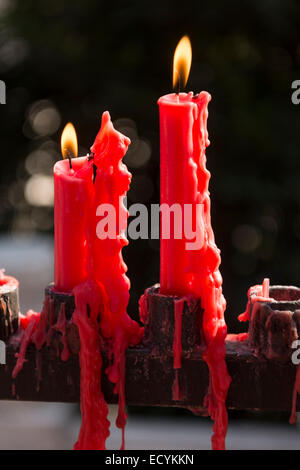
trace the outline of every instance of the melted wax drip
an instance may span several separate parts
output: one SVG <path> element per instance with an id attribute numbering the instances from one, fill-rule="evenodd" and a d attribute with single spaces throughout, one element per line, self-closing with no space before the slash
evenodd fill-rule
<path id="1" fill-rule="evenodd" d="M 74 288 L 76 310 L 74 314 L 74 322 L 78 325 L 80 335 L 81 395 L 82 424 L 79 437 L 75 449 L 105 449 L 105 441 L 109 434 L 109 423 L 107 419 L 107 407 L 101 391 L 101 375 L 102 363 L 100 347 L 100 336 L 105 339 L 109 349 L 110 364 L 106 370 L 109 380 L 115 385 L 114 392 L 118 394 L 119 408 L 116 424 L 122 431 L 122 450 L 125 446 L 124 430 L 127 418 L 125 410 L 125 355 L 127 347 L 141 342 L 144 330 L 127 315 L 130 283 L 126 275 L 127 268 L 122 257 L 122 248 L 129 243 L 124 234 L 127 224 L 128 213 L 123 203 L 124 197 L 129 188 L 131 176 L 122 160 L 127 150 L 130 140 L 115 130 L 110 119 L 109 113 L 105 112 L 102 117 L 101 128 L 91 149 L 93 159 L 87 158 L 85 165 L 74 175 L 89 182 L 89 194 L 87 242 L 88 251 L 87 264 L 87 281 Z M 115 229 L 113 235 L 103 239 L 95 237 L 97 224 L 96 212 L 99 204 L 108 204 L 115 209 Z M 95 164 L 98 168 L 97 179 L 93 178 Z M 88 303 L 90 311 L 89 316 L 85 308 Z M 94 432 L 99 433 L 99 437 L 95 436 Z"/>
<path id="2" fill-rule="evenodd" d="M 247 295 L 248 299 L 246 309 L 243 313 L 238 316 L 238 320 L 241 322 L 245 322 L 250 320 L 250 315 L 251 309 L 254 303 L 258 301 L 259 302 L 270 302 L 275 300 L 269 297 L 269 290 L 270 282 L 268 278 L 265 278 L 262 284 L 253 286 L 249 288 Z M 248 340 L 249 334 L 248 332 L 246 333 L 233 334 L 227 335 L 227 341 L 236 341 L 243 342 Z"/>
<path id="3" fill-rule="evenodd" d="M 244 312 L 237 317 L 240 322 L 244 322 L 249 321 L 250 317 L 250 313 L 252 305 L 256 302 L 271 302 L 275 300 L 269 297 L 269 279 L 265 278 L 262 284 L 263 285 L 256 285 L 249 288 L 247 295 L 248 299 L 246 308 L 245 312 Z"/>
<path id="4" fill-rule="evenodd" d="M 20 323 L 22 334 L 20 340 L 20 344 L 19 351 L 16 355 L 17 361 L 12 373 L 12 377 L 15 379 L 19 372 L 21 371 L 26 360 L 26 353 L 28 346 L 32 343 L 34 344 L 37 350 L 37 356 L 36 360 L 38 373 L 38 389 L 41 378 L 41 357 L 39 353 L 44 345 L 50 345 L 51 340 L 54 330 L 60 331 L 61 334 L 60 339 L 62 346 L 61 359 L 65 361 L 69 358 L 70 354 L 66 341 L 66 329 L 65 308 L 65 304 L 62 304 L 59 314 L 57 323 L 54 323 L 54 319 L 53 315 L 54 309 L 54 300 L 46 296 L 42 311 L 37 313 L 31 310 L 28 311 L 26 316 L 21 316 Z"/>
<path id="5" fill-rule="evenodd" d="M 100 344 L 99 325 L 97 319 L 102 299 L 102 295 L 101 290 L 97 284 L 91 281 L 87 281 L 74 288 L 75 303 L 76 307 L 72 317 L 79 330 L 80 344 L 79 360 L 81 377 L 80 381 L 81 409 L 82 421 L 79 436 L 74 448 L 78 450 L 81 449 L 90 450 L 105 449 L 105 442 L 109 435 L 108 407 L 103 396 L 101 389 L 102 357 L 100 351 Z"/>
<path id="6" fill-rule="evenodd" d="M 203 208 L 202 221 L 202 246 L 197 252 L 187 251 L 186 271 L 188 278 L 189 293 L 201 299 L 201 305 L 204 311 L 203 318 L 203 328 L 206 344 L 206 349 L 202 356 L 207 364 L 210 372 L 209 387 L 205 402 L 209 414 L 214 421 L 212 443 L 212 449 L 225 449 L 225 440 L 228 424 L 226 405 L 227 392 L 231 382 L 225 360 L 226 351 L 225 340 L 227 333 L 227 328 L 224 318 L 224 311 L 226 307 L 226 302 L 222 293 L 222 278 L 219 270 L 219 266 L 221 261 L 220 252 L 215 243 L 214 234 L 211 226 L 210 211 L 210 200 L 208 187 L 210 174 L 206 167 L 206 159 L 205 150 L 209 143 L 207 129 L 207 120 L 208 114 L 207 107 L 210 100 L 210 95 L 202 91 L 198 98 L 199 106 L 194 111 L 193 142 L 194 151 L 191 156 L 189 164 L 195 169 L 191 181 L 187 181 L 187 184 L 196 184 L 194 194 L 194 204 L 201 204 Z"/>
<path id="7" fill-rule="evenodd" d="M 49 331 L 53 332 L 53 330 L 55 330 L 61 333 L 61 335 L 60 340 L 63 347 L 61 354 L 61 358 L 63 361 L 67 361 L 69 359 L 70 355 L 70 351 L 68 347 L 67 338 L 67 322 L 65 310 L 65 305 L 66 304 L 62 303 L 60 309 L 57 322 L 56 323 Z M 51 340 L 51 336 L 49 340 L 49 338 L 47 338 L 47 344 L 50 345 Z"/>
<path id="8" fill-rule="evenodd" d="M 232 334 L 228 334 L 226 337 L 226 341 L 237 342 L 244 342 L 248 340 L 249 334 L 248 332 L 243 332 L 245 333 Z"/>

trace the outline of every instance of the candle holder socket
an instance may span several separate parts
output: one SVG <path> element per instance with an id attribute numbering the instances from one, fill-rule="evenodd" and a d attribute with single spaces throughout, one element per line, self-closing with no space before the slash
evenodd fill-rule
<path id="1" fill-rule="evenodd" d="M 250 307 L 249 332 L 249 344 L 254 350 L 256 355 L 265 357 L 267 359 L 275 359 L 281 362 L 287 362 L 291 360 L 291 355 L 295 349 L 291 348 L 294 341 L 300 338 L 300 289 L 292 286 L 270 286 L 269 295 L 274 301 L 255 301 Z"/>
<path id="2" fill-rule="evenodd" d="M 66 334 L 67 344 L 70 351 L 76 355 L 79 351 L 80 347 L 80 343 L 78 329 L 76 325 L 71 321 L 73 313 L 75 309 L 75 301 L 74 296 L 72 292 L 60 292 L 56 291 L 54 287 L 54 282 L 45 288 L 45 298 L 50 300 L 50 302 L 46 303 L 47 307 L 47 311 L 46 314 L 48 318 L 48 324 L 52 325 L 58 320 L 62 305 L 64 305 L 65 310 L 66 324 Z"/>
<path id="3" fill-rule="evenodd" d="M 202 325 L 203 311 L 200 300 L 189 296 L 184 297 L 164 295 L 159 292 L 159 283 L 146 289 L 140 301 L 140 316 L 145 325 L 144 345 L 151 347 L 152 354 L 173 354 L 174 350 L 174 341 L 176 337 L 179 341 L 181 350 L 183 355 L 188 355 L 196 351 L 202 352 L 205 348 L 205 344 L 202 332 Z"/>

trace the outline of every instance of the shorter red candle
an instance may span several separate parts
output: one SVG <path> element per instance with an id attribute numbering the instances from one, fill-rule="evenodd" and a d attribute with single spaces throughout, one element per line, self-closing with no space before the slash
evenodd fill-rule
<path id="1" fill-rule="evenodd" d="M 77 176 L 77 172 L 82 166 L 86 160 L 86 157 L 75 159 L 72 164 L 73 168 L 71 169 L 67 160 L 63 160 L 56 163 L 54 170 L 55 200 L 55 288 L 59 291 L 71 291 L 75 286 L 83 281 L 86 277 L 86 262 L 87 252 L 86 237 L 88 194 L 89 190 L 87 182 Z"/>
<path id="2" fill-rule="evenodd" d="M 79 171 L 86 163 L 88 157 L 74 158 L 70 156 L 77 157 L 77 140 L 74 127 L 69 123 L 63 131 L 61 144 L 62 150 L 62 154 L 65 159 L 57 162 L 54 167 L 54 179 L 55 199 L 54 203 L 55 221 L 55 288 L 59 291 L 65 292 L 70 291 L 78 284 L 82 282 L 87 276 L 86 269 L 87 247 L 86 238 L 87 216 L 87 212 L 89 197 L 89 182 L 82 178 Z"/>

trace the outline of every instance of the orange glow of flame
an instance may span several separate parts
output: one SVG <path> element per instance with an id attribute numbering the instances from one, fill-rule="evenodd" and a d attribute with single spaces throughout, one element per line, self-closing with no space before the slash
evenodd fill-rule
<path id="1" fill-rule="evenodd" d="M 64 159 L 67 158 L 72 158 L 77 157 L 78 153 L 78 148 L 77 137 L 75 129 L 72 123 L 69 122 L 65 127 L 62 133 L 61 140 L 61 152 Z"/>
<path id="2" fill-rule="evenodd" d="M 191 44 L 190 40 L 188 36 L 184 36 L 179 42 L 177 46 L 174 54 L 173 67 L 173 88 L 176 89 L 180 88 L 184 88 L 186 84 L 188 79 L 191 66 L 192 58 L 192 51 Z"/>

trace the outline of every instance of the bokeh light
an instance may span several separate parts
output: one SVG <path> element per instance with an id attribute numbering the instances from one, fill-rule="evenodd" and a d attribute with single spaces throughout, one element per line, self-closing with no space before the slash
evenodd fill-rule
<path id="1" fill-rule="evenodd" d="M 28 203 L 33 206 L 53 206 L 54 202 L 54 192 L 53 177 L 40 174 L 35 174 L 28 179 L 25 186 L 25 198 Z"/>
<path id="2" fill-rule="evenodd" d="M 39 136 L 49 136 L 55 133 L 58 129 L 61 123 L 61 118 L 59 113 L 55 106 L 51 101 L 45 100 L 40 100 L 31 105 L 28 111 L 28 119 L 33 131 Z"/>
<path id="3" fill-rule="evenodd" d="M 261 234 L 258 228 L 253 226 L 244 224 L 239 226 L 234 229 L 232 235 L 232 239 L 233 243 L 238 250 L 243 253 L 250 253 L 256 250 L 261 242 L 262 239 Z"/>

